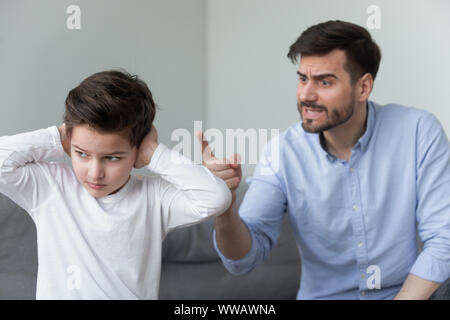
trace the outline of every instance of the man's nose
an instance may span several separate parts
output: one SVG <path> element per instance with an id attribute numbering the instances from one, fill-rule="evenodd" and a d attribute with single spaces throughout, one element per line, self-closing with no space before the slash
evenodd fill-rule
<path id="1" fill-rule="evenodd" d="M 316 90 L 313 83 L 309 82 L 305 84 L 299 84 L 297 92 L 297 96 L 300 101 L 305 102 L 313 102 L 317 101 L 318 94 L 317 96 Z"/>

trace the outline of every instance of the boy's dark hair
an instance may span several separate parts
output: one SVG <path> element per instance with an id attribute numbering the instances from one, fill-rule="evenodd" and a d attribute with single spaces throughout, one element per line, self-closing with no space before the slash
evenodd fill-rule
<path id="1" fill-rule="evenodd" d="M 65 102 L 66 108 L 64 116 L 64 122 L 66 126 L 67 134 L 70 138 L 73 126 L 86 124 L 90 127 L 100 132 L 109 133 L 114 132 L 125 133 L 129 140 L 132 147 L 139 146 L 146 134 L 150 132 L 155 115 L 156 107 L 151 93 L 147 85 L 135 75 L 133 76 L 125 71 L 105 71 L 103 72 L 95 73 L 84 80 L 75 88 L 70 91 Z"/>
<path id="2" fill-rule="evenodd" d="M 364 28 L 352 23 L 337 20 L 335 21 L 329 21 L 315 25 L 310 27 L 302 33 L 295 43 L 291 45 L 287 56 L 293 63 L 297 62 L 299 56 L 320 56 L 328 53 L 335 49 L 341 49 L 345 51 L 347 60 L 344 68 L 350 75 L 352 84 L 356 83 L 358 79 L 366 73 L 370 73 L 374 80 L 378 71 L 381 58 L 381 52 L 378 46 L 373 40 L 369 32 Z"/>

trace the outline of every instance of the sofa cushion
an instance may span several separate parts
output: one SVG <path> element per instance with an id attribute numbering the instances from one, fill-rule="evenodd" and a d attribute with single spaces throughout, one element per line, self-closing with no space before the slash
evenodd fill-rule
<path id="1" fill-rule="evenodd" d="M 266 261 L 247 274 L 237 276 L 233 275 L 226 270 L 213 246 L 213 234 L 215 218 L 211 218 L 202 223 L 185 228 L 175 230 L 169 233 L 163 243 L 163 262 L 160 287 L 160 299 L 167 299 L 267 299 L 295 299 L 299 285 L 301 266 L 294 236 L 286 217 L 283 221 L 279 238 L 275 246 Z M 237 203 L 241 203 L 247 187 L 244 178 L 237 192 Z"/>
<path id="2" fill-rule="evenodd" d="M 35 225 L 31 218 L 26 211 L 17 205 L 7 197 L 0 193 L 0 299 L 35 299 L 37 268 L 37 256 L 36 233 Z"/>
<path id="3" fill-rule="evenodd" d="M 294 237 L 286 218 L 282 225 L 279 239 L 266 261 L 247 274 L 237 276 L 228 272 L 223 265 L 212 244 L 213 221 L 174 231 L 168 235 L 165 249 L 161 276 L 160 299 L 216 299 L 229 300 L 252 299 L 295 299 L 299 286 L 301 266 Z M 188 251 L 171 251 L 170 247 L 176 248 L 186 234 L 189 240 L 183 246 Z M 199 240 L 209 244 L 200 247 L 195 244 Z M 207 236 L 203 239 L 199 238 L 199 234 Z"/>

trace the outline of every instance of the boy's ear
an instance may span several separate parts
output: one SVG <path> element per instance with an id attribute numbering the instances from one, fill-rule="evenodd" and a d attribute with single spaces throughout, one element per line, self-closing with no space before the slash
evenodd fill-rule
<path id="1" fill-rule="evenodd" d="M 134 163 L 133 168 L 138 169 L 139 169 L 140 164 L 139 161 L 139 147 L 140 146 L 136 145 L 132 147 L 132 152 L 134 153 L 133 158 L 134 156 Z"/>

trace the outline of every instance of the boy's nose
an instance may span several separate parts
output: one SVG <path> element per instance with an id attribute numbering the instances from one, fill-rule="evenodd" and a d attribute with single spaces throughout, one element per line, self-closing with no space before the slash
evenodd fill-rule
<path id="1" fill-rule="evenodd" d="M 105 174 L 104 175 L 104 170 L 102 166 L 98 161 L 94 161 L 91 165 L 89 169 L 89 174 L 90 182 L 94 183 L 98 182 L 104 178 Z"/>

